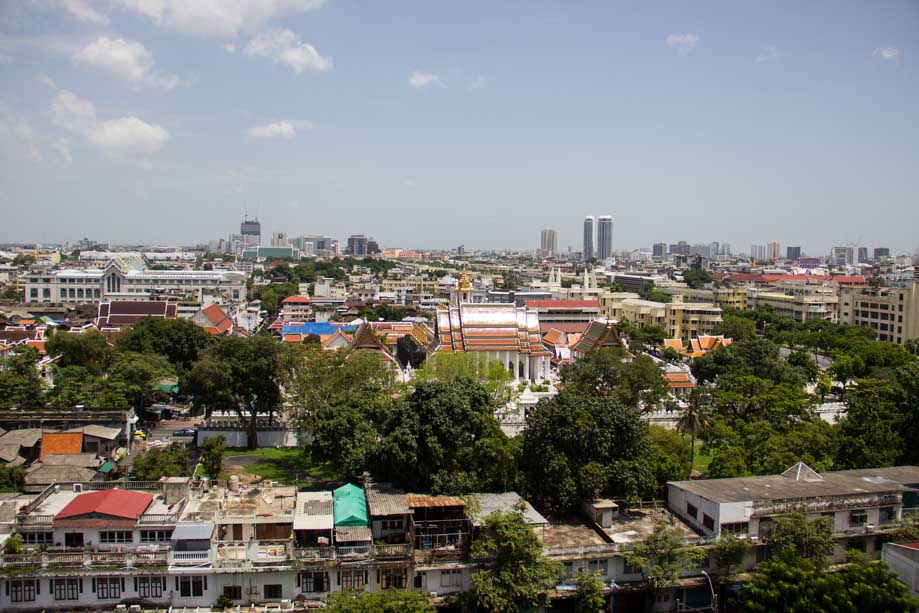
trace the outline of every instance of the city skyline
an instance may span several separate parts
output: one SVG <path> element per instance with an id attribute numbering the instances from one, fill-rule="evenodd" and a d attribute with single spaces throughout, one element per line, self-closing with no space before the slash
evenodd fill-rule
<path id="1" fill-rule="evenodd" d="M 579 218 L 591 211 L 612 210 L 617 226 L 614 251 L 704 236 L 745 246 L 774 239 L 822 255 L 838 244 L 883 245 L 898 253 L 916 252 L 918 167 L 919 45 L 914 31 L 919 5 L 909 2 L 839 7 L 817 3 L 797 7 L 795 20 L 777 19 L 773 7 L 739 7 L 728 3 L 625 9 L 598 2 L 571 8 L 555 1 L 521 4 L 466 3 L 462 8 L 405 3 L 356 7 L 336 0 L 240 3 L 201 13 L 183 12 L 179 1 L 142 2 L 98 2 L 83 12 L 64 2 L 4 3 L 0 11 L 0 73 L 6 85 L 0 99 L 0 201 L 6 218 L 0 241 L 60 242 L 88 235 L 106 243 L 195 244 L 229 232 L 219 221 L 248 210 L 267 230 L 348 236 L 354 219 L 386 244 L 433 249 L 463 243 L 480 249 L 528 249 L 540 227 L 556 228 L 561 249 L 581 245 Z M 567 41 L 546 55 L 546 39 Z"/>

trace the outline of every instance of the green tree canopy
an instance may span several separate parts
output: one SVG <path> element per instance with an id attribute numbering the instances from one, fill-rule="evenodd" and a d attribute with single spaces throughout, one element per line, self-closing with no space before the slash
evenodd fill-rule
<path id="1" fill-rule="evenodd" d="M 146 317 L 130 328 L 120 337 L 116 345 L 118 349 L 134 353 L 157 354 L 163 356 L 180 372 L 187 372 L 212 339 L 202 328 L 187 319 L 170 319 Z"/>
<path id="2" fill-rule="evenodd" d="M 168 448 L 158 447 L 151 447 L 135 456 L 131 470 L 131 474 L 136 480 L 149 481 L 158 481 L 162 476 L 178 477 L 189 476 L 189 459 L 185 446 L 174 442 Z"/>
<path id="3" fill-rule="evenodd" d="M 767 544 L 771 555 L 776 558 L 791 561 L 801 559 L 807 559 L 813 562 L 817 568 L 825 568 L 836 544 L 832 537 L 833 529 L 825 517 L 818 517 L 809 521 L 803 511 L 796 511 L 777 518 L 767 539 Z"/>
<path id="4" fill-rule="evenodd" d="M 516 613 L 522 607 L 546 606 L 549 602 L 548 592 L 554 581 L 558 579 L 561 568 L 560 564 L 550 561 L 542 556 L 542 545 L 519 509 L 496 511 L 486 516 L 471 549 L 471 557 L 485 559 L 482 569 L 473 574 L 472 580 L 474 585 L 476 602 L 483 609 L 500 613 Z"/>
<path id="5" fill-rule="evenodd" d="M 682 537 L 663 524 L 657 524 L 651 534 L 626 553 L 626 559 L 629 564 L 641 568 L 646 580 L 654 591 L 673 585 L 683 571 L 698 568 L 706 554 L 700 547 L 683 545 Z"/>
<path id="6" fill-rule="evenodd" d="M 645 409 L 651 409 L 659 405 L 668 392 L 668 388 L 659 368 L 648 356 L 641 355 L 630 361 L 626 360 L 625 350 L 618 348 L 603 348 L 567 365 L 562 368 L 560 375 L 566 389 L 585 395 L 614 396 L 627 406 Z"/>
<path id="7" fill-rule="evenodd" d="M 329 597 L 327 610 L 342 613 L 434 613 L 436 610 L 425 593 L 421 592 L 394 590 L 386 590 L 381 592 L 369 593 L 361 591 L 346 590 L 331 593 Z"/>
<path id="8" fill-rule="evenodd" d="M 212 479 L 216 479 L 221 472 L 223 461 L 223 455 L 225 447 L 225 437 L 221 435 L 207 437 L 204 441 L 200 448 L 199 460 L 208 476 Z"/>
<path id="9" fill-rule="evenodd" d="M 46 343 L 46 349 L 49 356 L 57 357 L 56 365 L 60 367 L 79 366 L 86 368 L 88 372 L 98 375 L 103 373 L 109 366 L 115 350 L 110 346 L 104 336 L 96 330 L 81 334 L 72 334 L 62 331 L 58 331 L 50 335 Z"/>
<path id="10" fill-rule="evenodd" d="M 35 348 L 31 347 L 17 347 L 9 358 L 0 361 L 0 406 L 36 407 L 44 405 L 44 389 L 36 366 L 40 357 Z"/>
<path id="11" fill-rule="evenodd" d="M 480 353 L 451 352 L 453 353 L 435 353 L 426 359 L 422 368 L 418 370 L 415 376 L 415 382 L 432 381 L 451 382 L 461 379 L 472 380 L 483 386 L 493 398 L 495 403 L 503 403 L 510 399 L 513 375 L 500 361 L 488 359 Z"/>

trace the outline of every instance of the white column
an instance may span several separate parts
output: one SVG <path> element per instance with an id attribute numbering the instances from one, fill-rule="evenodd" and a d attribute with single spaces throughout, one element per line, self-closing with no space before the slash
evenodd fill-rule
<path id="1" fill-rule="evenodd" d="M 533 358 L 528 354 L 525 358 L 525 376 L 528 381 L 531 379 L 531 371 L 530 364 Z"/>

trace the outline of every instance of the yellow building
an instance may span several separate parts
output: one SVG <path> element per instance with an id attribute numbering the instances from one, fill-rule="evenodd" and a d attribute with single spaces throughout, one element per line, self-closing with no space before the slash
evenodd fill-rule
<path id="1" fill-rule="evenodd" d="M 753 310 L 759 307 L 769 308 L 776 314 L 791 318 L 800 323 L 815 319 L 827 320 L 835 323 L 837 319 L 837 307 L 839 299 L 835 288 L 822 285 L 810 285 L 790 284 L 783 287 L 761 291 L 751 289 L 748 293 L 746 302 L 748 309 Z"/>
<path id="2" fill-rule="evenodd" d="M 903 344 L 910 339 L 919 338 L 919 281 L 911 281 L 901 287 L 871 289 L 841 287 L 838 309 L 840 323 L 872 327 L 876 332 L 878 340 L 887 341 Z"/>
<path id="3" fill-rule="evenodd" d="M 601 298 L 601 315 L 607 318 L 623 321 L 627 321 L 640 327 L 659 326 L 668 331 L 669 336 L 675 338 L 688 338 L 711 334 L 716 326 L 722 322 L 722 308 L 714 304 L 682 302 L 682 296 L 674 296 L 674 302 L 664 303 L 640 299 L 638 294 L 626 292 L 607 292 Z"/>
<path id="4" fill-rule="evenodd" d="M 747 289 L 743 287 L 701 288 L 696 289 L 683 285 L 663 285 L 655 288 L 661 292 L 672 297 L 681 296 L 684 302 L 714 304 L 724 309 L 742 310 L 746 308 Z"/>

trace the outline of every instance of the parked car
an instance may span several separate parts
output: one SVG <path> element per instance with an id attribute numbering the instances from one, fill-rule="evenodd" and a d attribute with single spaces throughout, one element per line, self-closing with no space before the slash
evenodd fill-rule
<path id="1" fill-rule="evenodd" d="M 182 428 L 184 429 L 179 429 L 173 432 L 173 436 L 187 436 L 194 437 L 197 433 L 196 429 L 190 428 Z"/>

